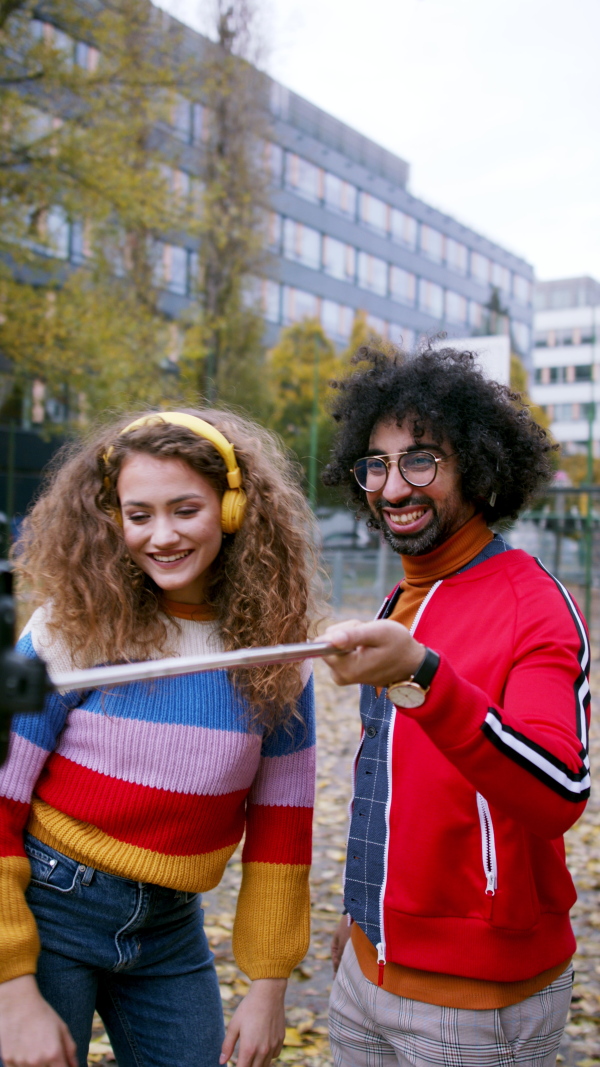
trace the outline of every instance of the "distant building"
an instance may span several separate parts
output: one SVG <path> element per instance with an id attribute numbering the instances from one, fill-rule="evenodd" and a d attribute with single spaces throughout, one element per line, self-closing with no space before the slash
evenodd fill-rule
<path id="1" fill-rule="evenodd" d="M 536 283 L 535 291 L 535 316 L 534 381 L 531 392 L 533 401 L 545 409 L 551 422 L 551 431 L 568 455 L 586 450 L 591 427 L 595 456 L 600 453 L 600 283 L 589 276 Z"/>
<path id="2" fill-rule="evenodd" d="M 533 269 L 527 262 L 408 192 L 409 164 L 275 81 L 265 77 L 266 102 L 271 114 L 272 133 L 267 152 L 272 182 L 272 210 L 269 222 L 270 264 L 260 282 L 268 345 L 274 342 L 281 327 L 308 316 L 320 318 L 326 332 L 340 345 L 347 342 L 356 310 L 365 310 L 373 331 L 410 347 L 419 336 L 446 330 L 449 336 L 491 333 L 487 304 L 500 306 L 507 313 L 514 347 L 530 366 L 533 317 Z M 177 141 L 180 161 L 172 174 L 175 192 L 197 189 L 204 120 L 201 80 L 196 100 L 178 96 L 172 115 L 170 135 Z M 179 243 L 162 242 L 160 277 L 166 312 L 176 318 L 193 298 L 198 249 L 183 236 Z M 77 264 L 86 261 L 84 229 L 59 213 L 52 219 L 58 257 Z M 98 54 L 46 20 L 35 19 L 36 33 L 72 49 L 74 62 L 89 68 Z M 199 71 L 210 42 L 194 30 L 182 26 L 185 53 L 198 59 Z M 158 9 L 155 16 L 166 32 L 173 18 Z M 168 139 L 162 143 L 168 165 Z"/>

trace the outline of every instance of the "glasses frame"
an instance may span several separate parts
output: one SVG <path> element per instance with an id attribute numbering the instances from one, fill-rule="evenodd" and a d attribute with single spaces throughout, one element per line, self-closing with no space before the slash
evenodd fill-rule
<path id="1" fill-rule="evenodd" d="M 406 483 L 416 488 L 424 488 L 432 484 L 436 477 L 439 463 L 448 458 L 455 455 L 455 453 L 445 454 L 441 456 L 436 456 L 427 449 L 410 449 L 398 453 L 390 454 L 368 456 L 359 458 L 351 469 L 351 472 L 360 488 L 365 492 L 380 492 L 385 488 L 389 476 L 391 464 L 395 460 L 399 473 Z M 431 479 L 425 483 L 414 483 L 406 476 L 401 467 L 400 460 L 407 455 L 414 455 L 417 454 L 428 455 L 435 463 Z M 385 463 L 386 469 L 386 476 L 382 486 L 374 490 L 369 490 L 361 484 L 356 473 L 356 468 L 357 464 L 369 459 L 378 459 Z"/>

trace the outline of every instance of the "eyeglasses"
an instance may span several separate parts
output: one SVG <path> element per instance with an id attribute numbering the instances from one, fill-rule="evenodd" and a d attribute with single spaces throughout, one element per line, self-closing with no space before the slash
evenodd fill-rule
<path id="1" fill-rule="evenodd" d="M 408 484 L 418 487 L 423 487 L 432 483 L 436 477 L 437 465 L 451 454 L 438 457 L 427 451 L 408 451 L 389 455 L 365 457 L 356 461 L 352 471 L 360 487 L 367 492 L 376 492 L 384 488 L 388 478 L 391 465 L 395 460 L 401 475 Z"/>

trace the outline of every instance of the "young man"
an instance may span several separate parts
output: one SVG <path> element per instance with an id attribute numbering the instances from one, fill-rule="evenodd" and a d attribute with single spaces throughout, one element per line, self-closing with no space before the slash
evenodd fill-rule
<path id="1" fill-rule="evenodd" d="M 509 390 L 482 377 L 469 353 L 428 350 L 412 358 L 361 349 L 358 372 L 338 384 L 333 414 L 340 428 L 325 480 L 348 488 L 354 503 L 401 557 L 405 576 L 374 622 L 337 624 L 325 636 L 349 654 L 328 660 L 337 684 L 361 683 L 362 740 L 355 766 L 355 789 L 348 843 L 344 915 L 333 943 L 334 966 L 344 951 L 331 996 L 331 1037 L 335 1064 L 345 1067 L 378 1067 L 385 1064 L 549 1067 L 555 1063 L 571 995 L 574 940 L 568 916 L 576 895 L 565 862 L 562 835 L 581 814 L 590 790 L 587 748 L 589 646 L 584 622 L 570 595 L 537 561 L 493 534 L 488 525 L 512 518 L 551 475 L 549 439 Z"/>

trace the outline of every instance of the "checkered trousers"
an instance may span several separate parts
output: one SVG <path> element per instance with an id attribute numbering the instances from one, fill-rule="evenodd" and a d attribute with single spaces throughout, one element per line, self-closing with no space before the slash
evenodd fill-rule
<path id="1" fill-rule="evenodd" d="M 392 1067 L 395 1063 L 405 1067 L 425 1067 L 430 1064 L 444 1067 L 554 1067 L 571 999 L 573 972 L 571 965 L 549 986 L 518 1004 L 496 1010 L 473 1010 L 439 1007 L 397 996 L 377 987 L 366 979 L 360 970 L 353 947 L 349 941 L 333 986 L 330 1003 L 330 1037 L 335 1067 Z"/>

